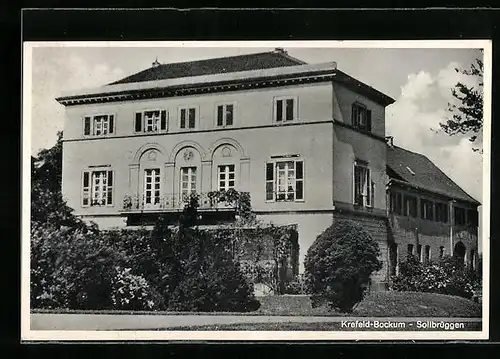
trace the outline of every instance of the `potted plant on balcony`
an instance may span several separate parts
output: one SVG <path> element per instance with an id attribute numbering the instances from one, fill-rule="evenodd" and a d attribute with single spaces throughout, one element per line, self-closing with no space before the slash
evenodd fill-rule
<path id="1" fill-rule="evenodd" d="M 123 209 L 126 210 L 130 210 L 132 207 L 132 197 L 130 195 L 126 195 L 123 199 Z"/>

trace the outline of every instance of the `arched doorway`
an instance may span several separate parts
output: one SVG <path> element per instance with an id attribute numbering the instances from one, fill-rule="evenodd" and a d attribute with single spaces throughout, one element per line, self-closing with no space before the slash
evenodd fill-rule
<path id="1" fill-rule="evenodd" d="M 466 248 L 462 241 L 460 241 L 456 243 L 454 247 L 453 256 L 460 259 L 462 263 L 464 263 L 466 251 Z"/>

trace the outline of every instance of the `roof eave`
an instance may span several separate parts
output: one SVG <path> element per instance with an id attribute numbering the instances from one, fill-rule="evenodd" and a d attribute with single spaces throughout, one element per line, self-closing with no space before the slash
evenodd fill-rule
<path id="1" fill-rule="evenodd" d="M 482 205 L 480 202 L 468 195 L 471 198 L 467 199 L 461 197 L 453 196 L 437 191 L 431 189 L 416 185 L 407 181 L 405 181 L 393 178 L 390 178 L 389 181 L 388 186 L 389 186 L 393 183 L 395 183 L 399 185 L 408 186 L 415 189 L 421 190 L 451 199 L 452 200 L 467 202 L 478 206 Z"/>
<path id="2" fill-rule="evenodd" d="M 351 89 L 355 89 L 374 101 L 384 106 L 385 107 L 393 104 L 396 100 L 387 95 L 364 83 L 354 78 L 337 69 L 335 79 L 338 83 L 342 84 Z"/>
<path id="3" fill-rule="evenodd" d="M 309 64 L 267 69 L 236 72 L 221 74 L 197 76 L 163 80 L 150 81 L 104 86 L 98 88 L 88 89 L 66 93 L 56 98 L 57 101 L 75 98 L 80 98 L 89 97 L 97 95 L 127 93 L 127 92 L 166 89 L 182 85 L 185 86 L 198 86 L 229 82 L 235 82 L 249 80 L 258 80 L 264 78 L 277 78 L 289 76 L 303 76 L 307 74 L 311 74 L 329 72 L 334 73 L 336 69 L 336 63 L 330 61 L 330 63 L 307 65 Z"/>

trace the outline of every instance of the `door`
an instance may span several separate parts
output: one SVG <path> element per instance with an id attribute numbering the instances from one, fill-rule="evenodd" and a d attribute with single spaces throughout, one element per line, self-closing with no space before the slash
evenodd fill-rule
<path id="1" fill-rule="evenodd" d="M 159 208 L 161 203 L 160 198 L 160 168 L 152 168 L 150 169 L 145 169 L 144 188 L 144 209 L 152 209 Z"/>
<path id="2" fill-rule="evenodd" d="M 183 203 L 184 199 L 190 194 L 196 192 L 197 169 L 196 167 L 181 167 L 180 191 L 181 195 L 180 202 Z"/>

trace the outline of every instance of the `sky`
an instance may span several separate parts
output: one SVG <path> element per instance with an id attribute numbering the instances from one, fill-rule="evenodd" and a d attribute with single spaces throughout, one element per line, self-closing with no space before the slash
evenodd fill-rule
<path id="1" fill-rule="evenodd" d="M 390 96 L 397 101 L 386 108 L 386 136 L 394 136 L 394 145 L 424 154 L 468 193 L 482 202 L 482 156 L 471 148 L 481 146 L 482 136 L 477 143 L 471 144 L 467 136 L 448 136 L 440 130 L 439 124 L 447 115 L 448 103 L 452 101 L 451 89 L 459 80 L 471 85 L 472 77 L 459 74 L 454 68 L 468 68 L 482 53 L 476 49 L 372 48 L 284 48 L 292 56 L 309 63 L 335 62 L 340 70 Z M 56 132 L 63 129 L 64 107 L 55 101 L 55 97 L 66 91 L 89 87 L 98 87 L 150 67 L 155 58 L 161 63 L 178 62 L 266 51 L 271 51 L 275 48 L 237 47 L 214 48 L 146 47 L 83 47 L 54 46 L 33 48 L 32 57 L 32 95 L 31 99 L 32 121 L 31 153 L 36 156 L 40 149 L 50 147 L 56 142 Z"/>

